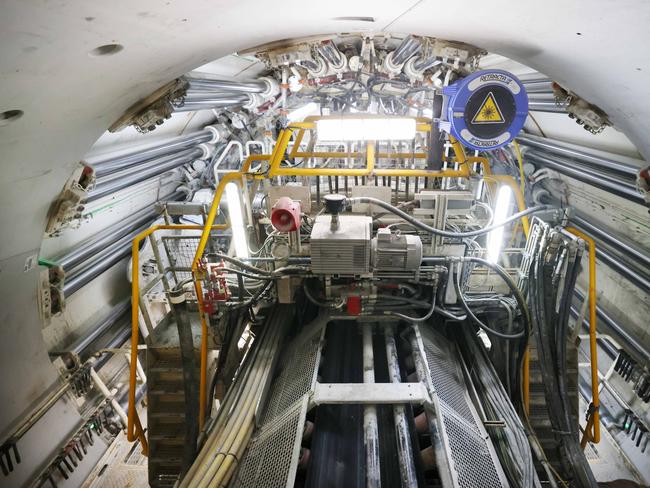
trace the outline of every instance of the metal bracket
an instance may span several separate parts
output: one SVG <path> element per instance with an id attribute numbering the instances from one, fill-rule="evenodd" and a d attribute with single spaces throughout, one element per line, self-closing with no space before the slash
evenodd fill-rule
<path id="1" fill-rule="evenodd" d="M 316 383 L 310 402 L 311 406 L 323 404 L 402 404 L 406 403 L 425 404 L 432 403 L 425 385 L 421 383 L 337 383 L 333 384 L 327 383 Z"/>

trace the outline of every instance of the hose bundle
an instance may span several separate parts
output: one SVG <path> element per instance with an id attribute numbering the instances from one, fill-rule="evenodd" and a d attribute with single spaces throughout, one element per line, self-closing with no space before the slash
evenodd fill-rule
<path id="1" fill-rule="evenodd" d="M 528 278 L 528 291 L 530 308 L 533 318 L 533 328 L 537 343 L 540 368 L 544 384 L 547 408 L 551 424 L 559 444 L 562 461 L 566 471 L 573 479 L 575 486 L 584 487 L 596 487 L 596 482 L 579 443 L 577 424 L 572 417 L 570 404 L 567 391 L 566 348 L 571 302 L 580 265 L 583 248 L 578 241 L 564 235 L 559 231 L 545 227 L 536 243 Z"/>

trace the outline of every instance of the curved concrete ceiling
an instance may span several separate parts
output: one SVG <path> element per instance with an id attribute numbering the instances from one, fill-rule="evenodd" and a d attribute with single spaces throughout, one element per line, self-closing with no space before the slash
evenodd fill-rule
<path id="1" fill-rule="evenodd" d="M 306 3 L 293 0 L 275 4 L 260 0 L 218 1 L 190 0 L 161 2 L 154 0 L 100 2 L 8 0 L 2 3 L 0 110 L 23 109 L 24 117 L 0 129 L 3 174 L 0 198 L 3 225 L 13 221 L 15 232 L 4 233 L 0 242 L 3 258 L 38 245 L 47 206 L 61 187 L 71 167 L 103 132 L 129 105 L 171 79 L 206 62 L 233 51 L 275 40 L 332 32 L 368 30 L 411 33 L 465 41 L 526 64 L 545 73 L 603 108 L 646 157 L 650 157 L 650 143 L 645 136 L 650 130 L 650 58 L 644 53 L 650 12 L 650 3 L 637 1 L 558 1 L 514 3 L 508 0 L 447 2 L 425 0 L 406 2 L 371 1 Z M 94 56 L 88 55 L 96 46 L 118 43 L 125 47 L 114 55 Z M 353 20 L 356 16 L 373 18 L 374 22 Z"/>

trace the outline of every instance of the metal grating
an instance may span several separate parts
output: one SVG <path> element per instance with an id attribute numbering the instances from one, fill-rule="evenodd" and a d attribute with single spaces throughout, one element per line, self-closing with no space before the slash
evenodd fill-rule
<path id="1" fill-rule="evenodd" d="M 491 488 L 508 486 L 506 479 L 490 440 L 467 393 L 467 389 L 454 345 L 440 334 L 428 328 L 421 327 L 420 331 L 434 391 L 438 401 L 441 423 L 444 433 L 447 455 L 456 486 L 467 488 Z"/>
<path id="2" fill-rule="evenodd" d="M 287 408 L 312 390 L 314 385 L 316 372 L 320 356 L 320 348 L 322 340 L 323 330 L 319 329 L 305 340 L 296 340 L 292 346 L 292 350 L 283 356 L 283 360 L 279 365 L 280 373 L 274 382 L 270 397 L 263 418 L 264 425 L 283 413 Z"/>
<path id="3" fill-rule="evenodd" d="M 293 487 L 300 451 L 301 441 L 310 395 L 316 381 L 326 321 L 322 321 L 317 328 L 306 327 L 303 331 L 292 343 L 278 365 L 279 373 L 273 381 L 260 425 L 243 458 L 233 486 L 238 488 L 259 487 Z"/>
<path id="4" fill-rule="evenodd" d="M 251 442 L 244 458 L 233 486 L 239 488 L 284 488 L 292 485 L 294 480 L 300 451 L 300 447 L 307 407 L 307 397 L 297 402 L 272 422 L 268 422 L 260 429 Z"/>

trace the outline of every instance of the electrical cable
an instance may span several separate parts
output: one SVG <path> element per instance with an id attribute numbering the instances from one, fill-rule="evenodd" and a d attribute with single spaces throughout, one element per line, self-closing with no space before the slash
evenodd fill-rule
<path id="1" fill-rule="evenodd" d="M 555 207 L 547 205 L 543 205 L 532 207 L 517 213 L 497 224 L 490 225 L 478 230 L 465 232 L 450 232 L 428 226 L 412 216 L 392 205 L 387 203 L 382 200 L 370 197 L 356 197 L 348 199 L 350 203 L 370 203 L 378 206 L 402 218 L 413 225 L 427 232 L 444 237 L 457 238 L 462 238 L 478 236 L 489 232 L 521 218 L 527 216 L 538 213 L 548 211 Z"/>
<path id="2" fill-rule="evenodd" d="M 453 273 L 453 262 L 452 267 L 453 279 L 456 293 L 459 299 L 461 305 L 467 314 L 468 317 L 479 327 L 489 334 L 502 339 L 511 340 L 521 339 L 525 334 L 527 330 L 523 329 L 515 334 L 508 334 L 497 331 L 491 328 L 484 323 L 476 316 L 468 305 L 460 286 L 460 280 L 459 276 L 462 272 L 462 265 L 460 262 L 457 266 L 457 271 Z"/>

